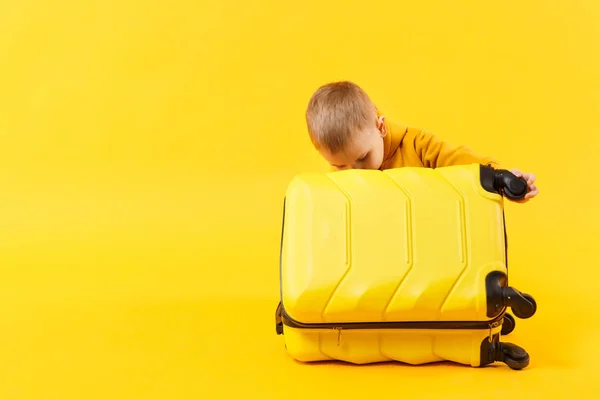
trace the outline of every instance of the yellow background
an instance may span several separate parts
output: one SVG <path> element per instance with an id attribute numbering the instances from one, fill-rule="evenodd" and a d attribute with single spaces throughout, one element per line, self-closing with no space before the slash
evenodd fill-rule
<path id="1" fill-rule="evenodd" d="M 362 398 L 391 395 L 412 398 L 498 398 L 508 392 L 524 398 L 595 398 L 582 390 L 599 386 L 593 370 L 598 364 L 598 240 L 600 232 L 596 164 L 599 148 L 597 119 L 600 111 L 600 4 L 596 1 L 461 1 L 303 1 L 52 1 L 3 1 L 0 16 L 0 399 L 41 399 Z M 452 143 L 465 143 L 510 165 L 536 173 L 541 193 L 531 204 L 507 204 L 511 284 L 537 297 L 538 315 L 520 322 L 510 339 L 528 349 L 533 361 L 528 369 L 517 373 L 505 367 L 474 369 L 451 365 L 412 367 L 392 364 L 358 367 L 339 364 L 304 365 L 291 361 L 274 329 L 274 312 L 278 297 L 278 263 L 282 199 L 286 185 L 296 172 L 325 168 L 307 139 L 303 111 L 311 91 L 326 81 L 349 78 L 362 85 L 391 119 L 431 130 Z"/>

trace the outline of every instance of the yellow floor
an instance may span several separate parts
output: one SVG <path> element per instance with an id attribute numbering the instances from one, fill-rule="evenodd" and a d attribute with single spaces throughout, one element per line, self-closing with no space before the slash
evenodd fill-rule
<path id="1" fill-rule="evenodd" d="M 597 365 L 600 352 L 595 344 L 600 326 L 583 311 L 568 315 L 568 322 L 556 319 L 554 309 L 547 304 L 540 304 L 540 315 L 528 321 L 521 321 L 511 339 L 527 348 L 532 360 L 528 369 L 515 372 L 502 365 L 479 369 L 449 364 L 438 364 L 418 367 L 395 364 L 356 366 L 340 363 L 301 364 L 290 359 L 283 348 L 281 337 L 275 337 L 272 317 L 273 303 L 269 300 L 212 298 L 204 300 L 157 301 L 153 302 L 144 300 L 89 304 L 21 304 L 2 324 L 2 370 L 0 376 L 0 399 L 200 399 L 259 398 L 369 398 L 373 396 L 410 396 L 414 398 L 452 398 L 463 399 L 498 398 L 509 393 L 521 398 L 594 398 L 595 394 L 584 395 L 584 391 L 597 389 Z"/>

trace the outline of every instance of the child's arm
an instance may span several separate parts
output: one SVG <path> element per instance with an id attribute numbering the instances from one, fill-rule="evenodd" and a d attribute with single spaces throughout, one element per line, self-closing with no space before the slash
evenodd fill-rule
<path id="1" fill-rule="evenodd" d="M 456 165 L 463 165 L 477 163 L 485 165 L 490 165 L 497 169 L 502 168 L 494 158 L 480 155 L 467 146 L 454 146 L 441 140 L 431 132 L 423 130 L 415 136 L 415 149 L 424 166 L 429 168 L 433 168 Z"/>
<path id="2" fill-rule="evenodd" d="M 425 167 L 432 168 L 455 165 L 462 165 L 476 163 L 493 166 L 496 169 L 505 169 L 494 158 L 479 155 L 467 146 L 453 146 L 437 138 L 432 132 L 422 131 L 415 136 L 415 149 Z M 528 192 L 523 200 L 517 201 L 520 203 L 526 202 L 537 195 L 540 192 L 535 183 L 536 177 L 533 173 L 524 173 L 514 168 L 509 170 L 518 177 L 526 178 L 528 185 Z"/>

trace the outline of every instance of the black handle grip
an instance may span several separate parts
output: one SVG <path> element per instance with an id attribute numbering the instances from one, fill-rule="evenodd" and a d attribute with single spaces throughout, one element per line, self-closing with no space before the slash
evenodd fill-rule
<path id="1" fill-rule="evenodd" d="M 518 177 L 509 171 L 500 169 L 501 170 L 495 170 L 494 175 L 494 188 L 498 191 L 502 193 L 508 198 L 512 200 L 519 200 L 525 197 L 528 191 L 528 185 L 526 180 Z"/>

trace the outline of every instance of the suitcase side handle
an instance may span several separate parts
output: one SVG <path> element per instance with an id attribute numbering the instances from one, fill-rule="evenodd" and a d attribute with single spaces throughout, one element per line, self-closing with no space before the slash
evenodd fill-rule
<path id="1" fill-rule="evenodd" d="M 494 169 L 493 167 L 481 165 L 480 172 L 480 179 L 482 187 L 489 192 L 502 194 L 509 199 L 514 200 L 519 200 L 525 197 L 528 191 L 528 185 L 526 180 L 518 177 L 509 171 L 504 169 Z"/>

